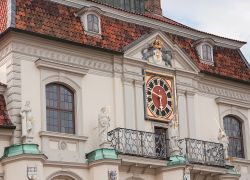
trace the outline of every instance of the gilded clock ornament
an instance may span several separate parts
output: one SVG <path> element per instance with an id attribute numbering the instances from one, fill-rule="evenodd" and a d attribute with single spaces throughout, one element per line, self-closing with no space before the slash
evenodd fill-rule
<path id="1" fill-rule="evenodd" d="M 165 77 L 156 75 L 146 75 L 145 89 L 146 99 L 146 109 L 147 117 L 150 119 L 158 120 L 163 121 L 168 121 L 172 119 L 174 112 L 173 114 L 174 106 L 174 97 L 173 92 L 172 81 Z"/>

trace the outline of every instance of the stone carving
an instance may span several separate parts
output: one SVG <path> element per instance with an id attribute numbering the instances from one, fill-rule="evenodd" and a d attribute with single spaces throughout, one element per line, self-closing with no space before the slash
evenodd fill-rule
<path id="1" fill-rule="evenodd" d="M 59 149 L 64 150 L 68 149 L 67 148 L 67 143 L 65 141 L 61 141 L 59 144 Z"/>
<path id="2" fill-rule="evenodd" d="M 223 144 L 224 152 L 224 157 L 227 161 L 229 158 L 228 152 L 229 146 L 229 140 L 227 135 L 226 134 L 224 129 L 220 128 L 219 129 L 219 133 L 218 138 L 219 142 Z"/>
<path id="3" fill-rule="evenodd" d="M 29 180 L 33 180 L 37 179 L 37 167 L 27 167 L 27 176 Z"/>
<path id="4" fill-rule="evenodd" d="M 186 167 L 184 171 L 184 173 L 183 180 L 191 180 L 190 169 L 189 167 Z"/>
<path id="5" fill-rule="evenodd" d="M 98 122 L 99 122 L 98 126 L 100 146 L 104 146 L 103 145 L 108 143 L 107 136 L 108 130 L 110 126 L 110 118 L 111 108 L 110 106 L 106 106 L 106 107 L 101 108 L 101 110 L 98 117 Z"/>
<path id="6" fill-rule="evenodd" d="M 163 49 L 163 44 L 157 37 L 156 39 L 151 46 L 150 44 L 149 47 L 145 48 L 141 51 L 143 57 L 141 58 L 144 60 L 146 60 L 150 62 L 155 63 L 159 65 L 165 65 L 171 67 L 172 67 L 172 55 L 171 51 L 169 51 L 164 48 Z"/>
<path id="7" fill-rule="evenodd" d="M 111 170 L 109 171 L 108 172 L 108 176 L 109 180 L 117 180 L 117 172 L 115 170 Z"/>
<path id="8" fill-rule="evenodd" d="M 23 143 L 32 143 L 33 141 L 33 118 L 32 111 L 30 105 L 30 101 L 26 101 L 25 105 L 24 106 L 21 110 L 20 114 L 22 119 L 22 133 Z"/>
<path id="9" fill-rule="evenodd" d="M 173 119 L 174 120 L 170 121 L 168 130 L 170 142 L 169 141 L 170 151 L 170 155 L 172 156 L 176 156 L 180 155 L 180 149 L 178 145 L 179 135 L 179 126 L 177 120 Z"/>

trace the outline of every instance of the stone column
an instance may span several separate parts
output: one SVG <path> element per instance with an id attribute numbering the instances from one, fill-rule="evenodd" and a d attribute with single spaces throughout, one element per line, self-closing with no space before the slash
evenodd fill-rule
<path id="1" fill-rule="evenodd" d="M 134 87 L 133 83 L 134 81 L 133 79 L 125 78 L 123 79 L 124 95 L 124 103 L 125 121 L 125 128 L 131 129 L 135 129 L 136 126 L 135 121 L 135 102 L 134 91 Z"/>
<path id="2" fill-rule="evenodd" d="M 187 106 L 187 117 L 188 123 L 189 137 L 192 138 L 196 138 L 196 127 L 195 110 L 195 98 L 194 100 L 195 93 L 193 92 L 186 92 Z"/>
<path id="3" fill-rule="evenodd" d="M 178 106 L 179 122 L 179 127 L 180 139 L 185 138 L 189 136 L 189 129 L 186 127 L 188 127 L 187 116 L 187 107 L 186 107 L 187 105 L 185 91 L 181 90 L 178 90 L 177 92 Z"/>
<path id="4" fill-rule="evenodd" d="M 136 103 L 135 105 L 136 109 L 135 107 L 136 119 L 136 129 L 139 130 L 143 131 L 145 130 L 144 123 L 145 125 L 144 114 L 144 102 L 143 87 L 144 81 L 135 81 L 135 103 Z"/>

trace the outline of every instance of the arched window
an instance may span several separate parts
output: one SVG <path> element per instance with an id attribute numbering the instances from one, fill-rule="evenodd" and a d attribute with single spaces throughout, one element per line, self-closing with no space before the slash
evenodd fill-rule
<path id="1" fill-rule="evenodd" d="M 87 17 L 87 31 L 93 32 L 96 33 L 100 33 L 99 22 L 99 18 L 94 14 L 88 14 Z"/>
<path id="2" fill-rule="evenodd" d="M 229 156 L 233 157 L 244 158 L 243 140 L 242 131 L 242 123 L 237 119 L 233 116 L 232 116 L 228 115 L 230 116 L 225 116 L 223 120 L 224 126 L 225 131 L 227 135 L 229 138 Z"/>
<path id="3" fill-rule="evenodd" d="M 46 112 L 47 130 L 57 132 L 74 134 L 75 132 L 75 128 L 74 109 L 74 92 L 65 86 L 57 83 L 51 83 L 46 86 Z"/>
<path id="4" fill-rule="evenodd" d="M 211 46 L 207 44 L 203 44 L 202 47 L 202 59 L 205 60 L 212 61 L 212 47 Z"/>

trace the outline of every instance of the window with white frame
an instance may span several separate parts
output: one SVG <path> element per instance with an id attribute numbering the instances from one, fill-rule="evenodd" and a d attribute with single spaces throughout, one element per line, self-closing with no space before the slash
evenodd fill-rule
<path id="1" fill-rule="evenodd" d="M 202 59 L 208 61 L 213 61 L 212 46 L 208 44 L 202 44 L 201 49 L 202 50 L 201 55 Z"/>
<path id="2" fill-rule="evenodd" d="M 99 18 L 97 15 L 93 14 L 87 14 L 87 31 L 97 33 L 99 34 L 100 32 L 100 28 L 99 25 L 100 27 Z"/>

